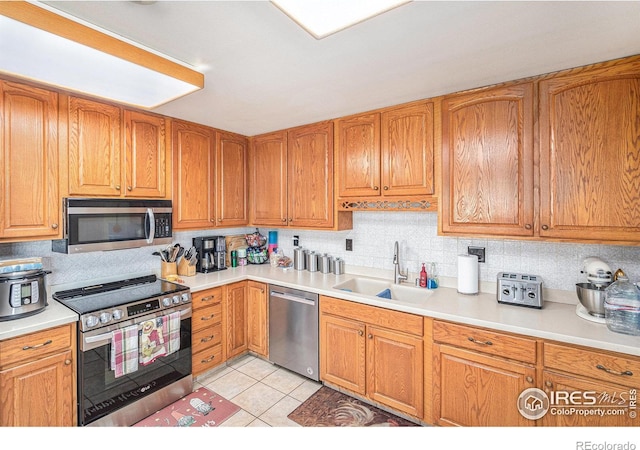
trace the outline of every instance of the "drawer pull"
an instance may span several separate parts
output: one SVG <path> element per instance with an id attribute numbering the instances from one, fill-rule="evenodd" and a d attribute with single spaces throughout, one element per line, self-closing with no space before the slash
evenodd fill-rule
<path id="1" fill-rule="evenodd" d="M 210 319 L 214 318 L 215 314 L 211 314 L 211 315 L 206 317 L 202 317 L 201 320 L 203 321 L 212 320 Z"/>
<path id="2" fill-rule="evenodd" d="M 204 297 L 200 300 L 203 302 L 207 302 L 214 299 L 216 297 L 213 295 L 209 295 L 211 296 Z"/>
<path id="3" fill-rule="evenodd" d="M 212 336 L 205 337 L 201 339 L 201 343 L 209 342 L 210 341 L 214 339 L 214 335 L 210 335 Z"/>
<path id="4" fill-rule="evenodd" d="M 484 345 L 489 346 L 493 345 L 491 341 L 479 341 L 475 339 L 472 337 L 468 337 L 468 339 L 469 341 L 479 345 Z"/>
<path id="5" fill-rule="evenodd" d="M 629 370 L 621 372 L 615 371 L 606 367 L 602 365 L 599 364 L 595 366 L 598 369 L 614 375 L 627 376 L 633 376 L 633 372 L 629 371 Z"/>
<path id="6" fill-rule="evenodd" d="M 215 356 L 216 355 L 214 355 L 209 358 L 201 360 L 202 361 L 200 362 L 205 364 L 210 362 L 214 360 Z"/>
<path id="7" fill-rule="evenodd" d="M 32 346 L 26 346 L 21 350 L 27 350 L 36 349 L 47 345 L 52 344 L 53 341 L 51 340 L 47 340 L 46 342 Z"/>

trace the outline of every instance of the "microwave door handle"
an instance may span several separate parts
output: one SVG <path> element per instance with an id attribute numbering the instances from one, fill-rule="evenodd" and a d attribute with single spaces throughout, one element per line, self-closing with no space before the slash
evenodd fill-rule
<path id="1" fill-rule="evenodd" d="M 149 207 L 146 212 L 145 220 L 146 236 L 146 240 L 148 244 L 152 244 L 155 236 L 155 220 L 153 210 Z"/>

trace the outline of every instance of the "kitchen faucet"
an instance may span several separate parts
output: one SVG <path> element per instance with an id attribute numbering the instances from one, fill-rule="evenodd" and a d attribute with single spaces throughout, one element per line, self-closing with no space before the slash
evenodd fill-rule
<path id="1" fill-rule="evenodd" d="M 394 283 L 399 284 L 403 281 L 408 279 L 408 275 L 402 273 L 400 269 L 399 258 L 399 248 L 398 241 L 395 241 L 394 248 L 394 256 L 393 260 L 394 268 Z"/>

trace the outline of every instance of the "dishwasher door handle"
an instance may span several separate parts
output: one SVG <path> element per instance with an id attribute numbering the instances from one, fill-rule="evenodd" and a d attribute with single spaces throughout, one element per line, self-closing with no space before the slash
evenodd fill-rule
<path id="1" fill-rule="evenodd" d="M 316 302 L 314 300 L 310 300 L 305 298 L 287 294 L 275 291 L 271 291 L 270 296 L 275 298 L 284 299 L 282 300 L 292 301 L 309 305 L 315 306 Z"/>

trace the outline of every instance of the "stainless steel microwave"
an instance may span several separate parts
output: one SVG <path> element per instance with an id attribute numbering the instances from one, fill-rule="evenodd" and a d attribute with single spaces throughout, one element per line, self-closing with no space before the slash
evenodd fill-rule
<path id="1" fill-rule="evenodd" d="M 52 251 L 71 254 L 95 251 L 124 249 L 155 245 L 169 244 L 172 240 L 172 202 L 168 200 L 144 200 L 89 198 L 64 198 L 63 203 L 64 226 L 62 239 L 52 241 Z"/>

